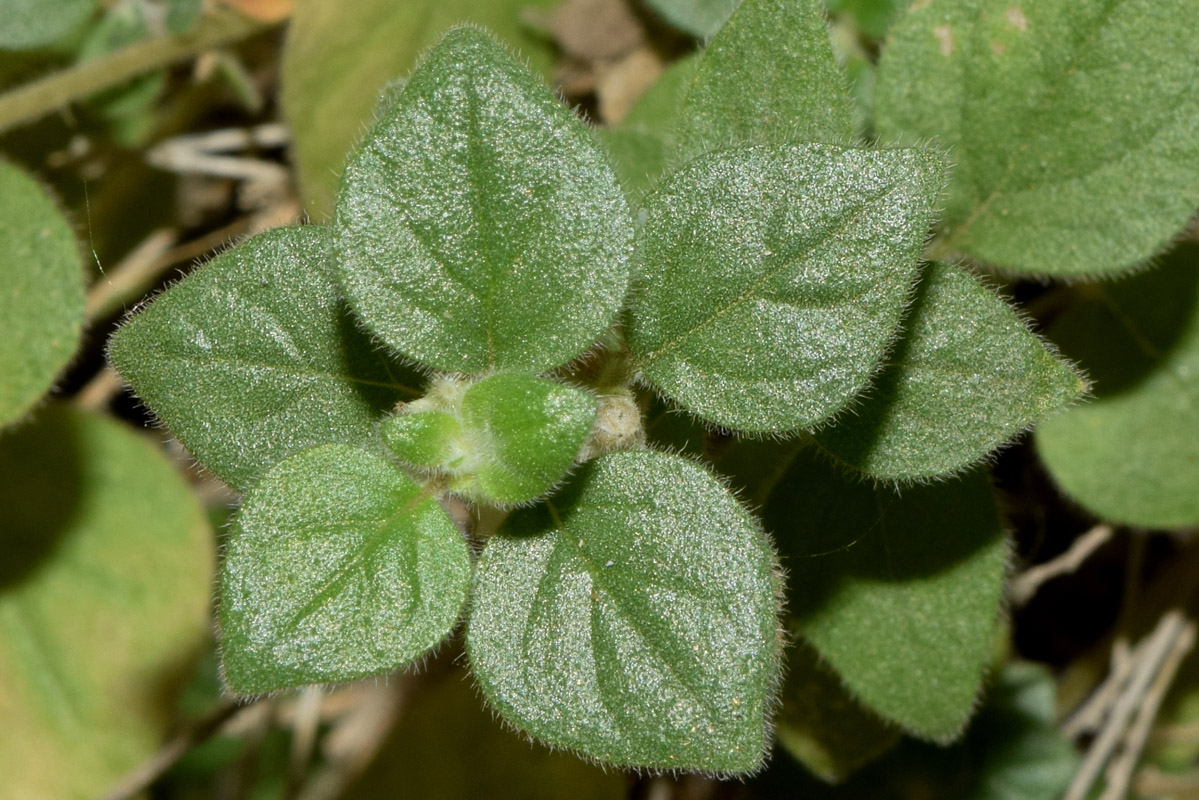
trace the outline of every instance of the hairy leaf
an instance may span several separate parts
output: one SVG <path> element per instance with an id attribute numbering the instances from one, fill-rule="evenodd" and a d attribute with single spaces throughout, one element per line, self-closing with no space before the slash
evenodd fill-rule
<path id="1" fill-rule="evenodd" d="M 1039 419 L 1077 399 L 1087 387 L 1072 368 L 1053 355 L 1003 300 L 955 267 L 931 263 L 917 289 L 914 302 L 908 307 L 903 336 L 889 354 L 887 367 L 875 379 L 868 397 L 830 427 L 815 434 L 822 445 L 843 461 L 879 478 L 905 480 L 927 478 L 964 469 Z"/>
<path id="2" fill-rule="evenodd" d="M 563 478 L 576 461 L 596 421 L 597 399 L 586 391 L 548 379 L 517 373 L 500 373 L 468 385 L 450 381 L 438 382 L 428 396 L 406 406 L 401 414 L 386 421 L 381 428 L 385 441 L 402 460 L 414 465 L 450 475 L 450 489 L 469 498 L 505 505 L 528 502 L 544 494 Z"/>
<path id="3" fill-rule="evenodd" d="M 468 628 L 467 647 L 475 675 L 486 697 L 505 719 L 536 738 L 615 765 L 737 773 L 753 770 L 761 763 L 768 741 L 767 715 L 779 673 L 775 563 L 771 547 L 753 519 L 708 471 L 683 458 L 649 451 L 628 451 L 597 458 L 546 504 L 515 513 L 487 545 L 480 560 L 475 603 Z"/>
<path id="4" fill-rule="evenodd" d="M 586 391 L 532 376 L 507 373 L 490 377 L 471 386 L 463 400 L 463 418 L 468 431 L 477 433 L 480 457 L 471 480 L 466 487 L 497 503 L 510 504 L 526 502 L 543 494 L 563 478 L 575 461 L 595 422 L 598 401 Z"/>
<path id="5" fill-rule="evenodd" d="M 1002 526 L 987 478 L 978 472 L 952 482 L 907 488 L 903 492 L 856 482 L 815 457 L 810 448 L 799 452 L 785 469 L 778 466 L 796 446 L 744 442 L 735 444 L 723 464 L 762 506 L 765 525 L 775 535 L 788 575 L 788 606 L 796 629 L 838 673 L 847 688 L 869 708 L 919 737 L 943 742 L 956 738 L 973 710 L 988 660 L 999 610 L 1007 553 Z M 743 477 L 738 462 L 756 469 L 759 462 L 770 463 L 771 469 Z"/>
<path id="6" fill-rule="evenodd" d="M 0 319 L 4 327 L 0 342 L 0 427 L 22 416 L 44 394 L 75 351 L 80 337 L 84 313 L 83 273 L 78 249 L 71 227 L 53 201 L 33 179 L 15 167 L 0 160 Z"/>
<path id="7" fill-rule="evenodd" d="M 1069 309 L 1049 331 L 1067 355 L 1076 358 L 1094 379 L 1096 399 L 1048 420 L 1037 432 L 1037 449 L 1055 481 L 1071 497 L 1102 518 L 1130 525 L 1167 528 L 1199 525 L 1199 372 L 1199 247 L 1189 245 L 1179 248 L 1162 267 L 1110 287 L 1095 287 L 1092 299 Z"/>
<path id="8" fill-rule="evenodd" d="M 718 31 L 737 7 L 741 0 L 646 0 L 647 4 L 674 26 L 695 36 L 702 38 L 710 37 Z"/>
<path id="9" fill-rule="evenodd" d="M 345 157 L 370 122 L 381 89 L 387 82 L 410 71 L 420 55 L 437 41 L 447 26 L 466 20 L 485 25 L 505 40 L 519 45 L 523 56 L 537 72 L 547 74 L 553 62 L 549 44 L 533 34 L 521 18 L 522 9 L 549 9 L 558 0 L 357 0 L 351 3 L 330 3 L 325 0 L 296 0 L 289 25 L 281 69 L 281 100 L 284 116 L 294 137 L 293 150 L 301 198 L 308 213 L 319 221 L 331 215 Z"/>
<path id="10" fill-rule="evenodd" d="M 633 267 L 640 281 L 627 326 L 630 347 L 643 378 L 689 411 L 719 425 L 743 431 L 787 431 L 810 426 L 831 417 L 864 388 L 898 326 L 942 178 L 944 164 L 936 154 L 919 150 L 863 150 L 821 144 L 733 149 L 696 160 L 667 179 L 649 199 Z"/>
<path id="11" fill-rule="evenodd" d="M 171 723 L 175 695 L 207 636 L 214 551 L 210 529 L 191 491 L 159 449 L 120 423 L 56 405 L 40 410 L 34 423 L 0 436 L 0 655 L 0 767 L 6 796 L 36 800 L 96 798 L 158 751 Z"/>
<path id="12" fill-rule="evenodd" d="M 109 354 L 113 363 L 151 409 L 207 468 L 236 489 L 247 491 L 268 466 L 307 447 L 330 442 L 366 443 L 376 441 L 378 420 L 403 394 L 414 395 L 413 376 L 392 366 L 355 327 L 324 268 L 329 236 L 323 227 L 307 226 L 272 230 L 222 254 L 172 288 L 122 327 L 111 340 Z"/>
<path id="13" fill-rule="evenodd" d="M 1011 269 L 1046 275 L 1098 275 L 1134 266 L 1165 246 L 1199 206 L 1199 99 L 1194 80 L 1199 64 L 1193 26 L 1195 8 L 1191 0 L 1108 0 L 1071 3 L 1060 0 L 933 0 L 919 3 L 897 25 L 881 60 L 876 97 L 877 129 L 885 139 L 934 140 L 951 148 L 955 165 L 942 247 Z"/>
<path id="14" fill-rule="evenodd" d="M 745 0 L 704 52 L 693 81 L 685 97 L 678 133 L 681 162 L 710 151 L 734 145 L 773 144 L 808 141 L 848 144 L 853 138 L 851 103 L 845 79 L 834 58 L 820 0 Z"/>
<path id="15" fill-rule="evenodd" d="M 451 31 L 413 74 L 401 94 L 349 160 L 339 197 L 334 227 L 337 270 L 351 305 L 373 333 L 395 350 L 437 370 L 477 374 L 494 368 L 543 372 L 567 362 L 589 347 L 612 321 L 625 295 L 633 223 L 612 171 L 587 128 L 491 36 L 470 27 Z"/>
<path id="16" fill-rule="evenodd" d="M 459 415 L 439 410 L 421 410 L 401 414 L 384 419 L 380 427 L 380 433 L 385 443 L 400 460 L 414 467 L 432 469 L 447 467 L 456 467 L 465 455 L 462 451 L 464 432 Z"/>
<path id="17" fill-rule="evenodd" d="M 437 500 L 389 462 L 371 452 L 347 445 L 330 444 L 312 448 L 276 464 L 249 494 L 229 534 L 221 575 L 220 622 L 225 680 L 235 693 L 254 694 L 303 684 L 346 681 L 402 667 L 425 655 L 451 632 L 466 602 L 472 566 L 466 543 Z"/>

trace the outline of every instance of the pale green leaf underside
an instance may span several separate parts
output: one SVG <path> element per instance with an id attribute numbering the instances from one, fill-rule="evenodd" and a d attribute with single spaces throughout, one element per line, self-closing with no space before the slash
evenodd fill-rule
<path id="1" fill-rule="evenodd" d="M 1193 244 L 1181 247 L 1166 263 L 1152 271 L 1105 289 L 1094 299 L 1069 309 L 1050 331 L 1054 339 L 1092 375 L 1096 398 L 1046 422 L 1036 433 L 1038 452 L 1063 492 L 1099 516 L 1112 521 L 1136 526 L 1169 528 L 1199 525 L 1199 250 Z"/>
<path id="2" fill-rule="evenodd" d="M 452 30 L 413 74 L 401 94 L 350 158 L 339 195 L 334 226 L 337 271 L 350 303 L 368 328 L 391 348 L 430 367 L 446 372 L 476 374 L 493 368 L 543 372 L 567 362 L 589 347 L 612 321 L 625 295 L 632 233 L 631 217 L 612 171 L 588 129 L 492 37 L 474 28 Z"/>
<path id="3" fill-rule="evenodd" d="M 876 97 L 877 129 L 885 139 L 933 140 L 951 148 L 955 166 L 944 223 L 948 248 L 1012 270 L 1051 275 L 1098 275 L 1134 266 L 1162 248 L 1184 225 L 1199 204 L 1199 95 L 1195 81 L 1199 60 L 1194 33 L 1195 6 L 1190 0 L 1089 0 L 1075 3 L 1047 0 L 932 0 L 909 12 L 897 26 L 881 60 Z"/>
<path id="4" fill-rule="evenodd" d="M 307 211 L 317 221 L 330 217 L 346 154 L 362 135 L 385 83 L 410 72 L 419 56 L 437 41 L 447 27 L 468 20 L 488 27 L 506 41 L 518 44 L 523 57 L 539 72 L 548 74 L 553 58 L 550 44 L 535 34 L 522 18 L 523 10 L 549 9 L 557 0 L 356 0 L 351 3 L 331 3 L 326 0 L 297 0 L 288 27 L 281 68 L 281 108 L 293 138 L 292 151 L 301 198 Z"/>
<path id="5" fill-rule="evenodd" d="M 986 477 L 977 472 L 951 482 L 905 488 L 902 492 L 853 481 L 808 448 L 799 452 L 785 469 L 760 470 L 759 465 L 783 463 L 796 446 L 747 441 L 738 443 L 724 457 L 737 479 L 762 506 L 764 523 L 776 538 L 788 575 L 788 607 L 796 629 L 839 675 L 847 688 L 869 708 L 920 738 L 946 742 L 959 734 L 973 710 L 990 655 L 1002 591 L 1007 552 L 1002 524 Z M 758 472 L 741 478 L 741 463 Z"/>
<path id="6" fill-rule="evenodd" d="M 79 253 L 71 227 L 51 199 L 33 179 L 15 167 L 0 161 L 0 317 L 3 333 L 0 337 L 0 427 L 20 417 L 44 394 L 75 351 L 81 332 L 84 309 L 83 273 Z"/>
<path id="7" fill-rule="evenodd" d="M 960 470 L 972 464 L 1039 419 L 1077 399 L 1087 387 L 1072 368 L 1052 354 L 1005 302 L 970 276 L 951 266 L 931 263 L 927 268 L 903 324 L 904 332 L 889 354 L 887 367 L 873 380 L 869 394 L 831 427 L 815 433 L 822 446 L 847 463 L 879 478 L 905 480 L 927 478 Z"/>
<path id="8" fill-rule="evenodd" d="M 102 794 L 158 751 L 175 714 L 175 691 L 190 669 L 189 660 L 207 641 L 214 552 L 211 532 L 195 497 L 161 450 L 123 424 L 56 405 L 41 409 L 33 423 L 0 436 L 0 680 L 0 766 L 5 796 L 16 798 L 91 798 Z"/>
<path id="9" fill-rule="evenodd" d="M 671 144 L 667 137 L 658 133 L 627 127 L 597 129 L 596 135 L 606 152 L 622 188 L 630 202 L 636 202 L 655 185 L 660 176 L 667 170 L 670 162 Z"/>
<path id="10" fill-rule="evenodd" d="M 412 375 L 402 373 L 356 328 L 324 268 L 329 236 L 324 228 L 309 226 L 272 230 L 227 251 L 167 291 L 118 331 L 110 342 L 110 359 L 149 407 L 209 471 L 243 492 L 272 464 L 307 447 L 330 442 L 366 443 L 376 441 L 378 419 L 403 395 L 411 396 Z"/>
<path id="11" fill-rule="evenodd" d="M 745 0 L 705 50 L 684 100 L 678 128 L 679 160 L 684 162 L 709 151 L 734 146 L 812 141 L 846 144 L 853 140 L 851 103 L 845 77 L 835 61 L 820 0 Z"/>
<path id="12" fill-rule="evenodd" d="M 513 514 L 481 555 L 467 645 L 472 668 L 486 698 L 507 721 L 540 740 L 614 765 L 740 773 L 759 766 L 769 741 L 766 717 L 779 668 L 773 552 L 754 520 L 709 472 L 683 458 L 649 451 L 628 451 L 595 459 L 547 504 Z"/>
<path id="13" fill-rule="evenodd" d="M 717 32 L 737 7 L 740 0 L 646 0 L 647 4 L 669 22 L 680 29 L 701 38 L 710 37 Z"/>
<path id="14" fill-rule="evenodd" d="M 237 694 L 256 694 L 304 684 L 346 681 L 403 667 L 426 654 L 451 632 L 466 602 L 472 566 L 465 541 L 436 499 L 382 457 L 352 446 L 329 444 L 307 450 L 274 466 L 249 494 L 228 536 L 221 576 L 220 623 L 224 678 Z"/>
<path id="15" fill-rule="evenodd" d="M 943 162 L 935 153 L 919 150 L 867 150 L 815 144 L 743 148 L 705 156 L 672 175 L 647 201 L 647 217 L 633 262 L 640 282 L 626 328 L 630 346 L 644 379 L 691 412 L 721 426 L 744 431 L 786 431 L 810 426 L 829 418 L 863 389 L 897 329 L 942 179 Z"/>

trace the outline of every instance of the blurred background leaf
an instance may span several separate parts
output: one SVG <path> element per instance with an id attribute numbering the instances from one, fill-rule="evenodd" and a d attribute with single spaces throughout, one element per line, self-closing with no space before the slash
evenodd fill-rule
<path id="1" fill-rule="evenodd" d="M 210 530 L 196 499 L 170 463 L 153 444 L 121 423 L 61 406 L 43 408 L 34 423 L 0 437 L 0 546 L 6 552 L 0 577 L 0 718 L 0 769 L 8 796 L 33 800 L 96 797 L 157 749 L 171 719 L 175 695 L 207 637 L 214 553 Z"/>

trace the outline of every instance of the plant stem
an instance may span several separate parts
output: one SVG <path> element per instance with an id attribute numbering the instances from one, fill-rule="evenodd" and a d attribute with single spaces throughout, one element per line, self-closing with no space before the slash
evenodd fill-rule
<path id="1" fill-rule="evenodd" d="M 269 27 L 234 12 L 222 12 L 205 16 L 188 33 L 163 36 L 140 42 L 103 58 L 76 65 L 19 87 L 0 96 L 0 133 L 34 121 L 71 102 L 83 99 L 105 89 L 122 83 L 140 74 L 193 56 L 202 52 L 265 30 Z"/>

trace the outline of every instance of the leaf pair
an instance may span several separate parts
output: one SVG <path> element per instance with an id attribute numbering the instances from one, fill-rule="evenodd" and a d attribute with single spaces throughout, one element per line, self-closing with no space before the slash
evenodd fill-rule
<path id="1" fill-rule="evenodd" d="M 695 159 L 669 176 L 645 201 L 647 218 L 634 259 L 640 282 L 627 330 L 645 379 L 697 416 L 735 430 L 768 433 L 814 427 L 821 444 L 843 461 L 878 478 L 917 480 L 962 470 L 1035 421 L 1075 399 L 1085 388 L 1072 369 L 1054 357 L 1000 298 L 955 267 L 934 263 L 919 271 L 916 262 L 945 173 L 939 156 L 923 150 L 855 150 L 836 145 L 787 145 L 796 136 L 834 143 L 852 138 L 847 89 L 831 53 L 819 3 L 745 0 L 696 63 L 686 62 L 631 112 L 623 127 L 607 135 L 627 174 L 661 174 L 672 161 Z M 657 143 L 657 162 L 639 161 L 630 141 Z M 728 145 L 760 145 L 759 149 L 704 152 Z"/>

